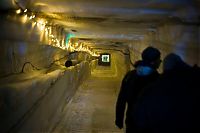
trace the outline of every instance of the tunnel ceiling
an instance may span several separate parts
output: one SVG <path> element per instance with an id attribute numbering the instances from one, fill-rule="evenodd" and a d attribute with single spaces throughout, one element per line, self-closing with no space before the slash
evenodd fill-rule
<path id="1" fill-rule="evenodd" d="M 98 47 L 104 45 L 114 47 L 123 46 L 123 43 L 129 41 L 142 39 L 147 32 L 150 31 L 155 30 L 158 25 L 169 22 L 190 23 L 199 23 L 199 9 L 198 11 L 200 0 L 41 0 L 8 0 L 6 1 L 0 1 L 0 9 L 18 8 L 19 6 L 22 8 L 27 9 L 38 14 L 39 15 L 53 20 L 54 23 L 63 26 L 67 32 L 73 33 L 78 38 L 82 41 L 86 41 L 92 45 L 93 44 Z"/>

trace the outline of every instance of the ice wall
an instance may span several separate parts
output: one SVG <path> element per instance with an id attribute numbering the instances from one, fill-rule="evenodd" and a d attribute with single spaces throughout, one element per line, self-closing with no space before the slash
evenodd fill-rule
<path id="1" fill-rule="evenodd" d="M 130 68 L 129 67 L 129 58 L 121 52 L 113 52 L 112 55 L 112 61 L 113 61 L 111 65 L 113 65 L 113 68 L 116 72 L 116 77 L 119 77 L 117 78 L 122 79 L 127 72 Z"/>
<path id="2" fill-rule="evenodd" d="M 0 22 L 0 28 L 2 32 L 0 32 L 0 43 L 1 47 L 0 52 L 0 77 L 19 73 L 24 72 L 31 72 L 33 68 L 34 69 L 38 69 L 40 70 L 45 68 L 49 68 L 52 64 L 56 62 L 56 63 L 60 63 L 55 61 L 57 61 L 65 57 L 65 61 L 67 58 L 68 52 L 52 45 L 49 45 L 49 35 L 44 33 L 40 28 L 29 21 L 27 21 L 23 22 L 22 16 L 17 16 L 8 15 L 10 14 L 4 15 L 2 14 Z M 52 33 L 50 34 L 54 34 L 57 38 L 63 39 L 65 34 L 62 30 L 61 28 L 57 28 L 55 25 L 53 29 L 52 27 Z"/>
<path id="3" fill-rule="evenodd" d="M 1 63 L 0 64 L 1 69 L 0 70 L 0 77 L 1 77 L 12 74 L 21 73 L 22 71 L 27 73 L 32 71 L 34 69 L 42 69 L 46 68 L 51 67 L 51 64 L 60 59 L 65 58 L 66 61 L 67 57 L 67 52 L 58 48 L 47 45 L 40 45 L 36 43 L 35 44 L 33 43 L 23 41 L 19 42 L 9 41 L 0 41 L 1 45 L 0 54 L 0 59 Z"/>
<path id="4" fill-rule="evenodd" d="M 48 45 L 48 36 L 44 35 L 37 27 L 33 27 L 31 22 L 26 22 L 23 23 L 14 17 L 10 18 L 9 14 L 8 16 L 2 16 L 0 23 L 0 28 L 3 32 L 0 33 L 0 43 L 1 47 L 0 52 L 0 120 L 0 133 L 15 132 L 50 132 L 62 116 L 62 110 L 65 105 L 72 97 L 78 87 L 90 74 L 91 69 L 95 68 L 95 61 L 88 60 L 88 54 L 84 53 L 78 53 L 72 58 L 80 60 L 78 64 L 65 69 L 64 62 L 70 57 L 70 53 L 67 51 L 52 45 Z M 64 34 L 60 28 L 54 27 L 52 34 L 62 39 Z"/>
<path id="5" fill-rule="evenodd" d="M 95 68 L 95 61 L 90 63 L 83 60 L 83 62 L 74 66 L 67 68 L 62 67 L 53 71 L 47 72 L 49 71 L 39 71 L 32 73 L 34 76 L 23 74 L 11 77 L 9 77 L 9 83 L 1 84 L 0 88 L 0 102 L 1 100 L 0 109 L 0 133 L 11 132 L 50 132 L 59 121 L 62 116 L 63 107 L 66 105 L 74 94 L 79 85 L 90 75 L 91 68 Z M 8 80 L 8 78 L 7 78 L 3 80 Z M 4 81 L 1 79 L 1 83 Z M 21 79 L 18 78 L 21 77 Z"/>
<path id="6" fill-rule="evenodd" d="M 163 24 L 151 31 L 148 31 L 142 40 L 138 40 L 132 41 L 129 45 L 131 58 L 132 62 L 134 62 L 139 59 L 141 59 L 141 53 L 145 48 L 149 46 L 153 46 L 157 48 L 161 51 L 161 55 L 163 59 L 167 54 L 172 52 L 177 54 L 181 56 L 183 60 L 192 65 L 196 64 L 200 65 L 200 48 L 199 31 L 199 27 L 198 25 L 186 24 Z"/>
<path id="7" fill-rule="evenodd" d="M 183 25 L 179 24 L 166 24 L 161 26 L 160 26 L 157 31 L 156 40 L 155 44 L 162 52 L 162 54 L 164 57 L 167 53 L 172 52 L 176 53 L 181 56 L 183 60 L 184 60 L 191 65 L 198 64 L 200 65 L 199 63 L 200 57 L 199 59 L 200 51 L 199 30 L 199 26 L 197 25 L 187 24 Z"/>

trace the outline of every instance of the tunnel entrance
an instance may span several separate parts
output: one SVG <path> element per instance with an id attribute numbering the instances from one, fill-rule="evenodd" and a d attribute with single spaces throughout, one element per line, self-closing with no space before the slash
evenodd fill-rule
<path id="1" fill-rule="evenodd" d="M 109 53 L 101 53 L 98 60 L 98 65 L 103 66 L 110 66 L 111 64 L 111 54 Z"/>

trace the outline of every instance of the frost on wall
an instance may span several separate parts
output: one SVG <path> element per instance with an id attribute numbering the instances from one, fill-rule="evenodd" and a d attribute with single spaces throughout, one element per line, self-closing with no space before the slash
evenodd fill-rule
<path id="1" fill-rule="evenodd" d="M 0 76 L 8 75 L 10 74 L 24 72 L 28 72 L 32 71 L 34 69 L 43 69 L 49 67 L 54 61 L 64 57 L 67 55 L 67 52 L 61 49 L 53 47 L 46 45 L 30 44 L 27 42 L 17 42 L 5 41 L 0 43 L 2 43 L 2 48 L 0 54 L 0 59 L 1 63 L 0 64 L 1 68 L 0 72 Z M 22 67 L 26 67 L 25 70 L 26 71 L 21 70 L 24 68 Z M 24 66 L 25 65 L 26 65 L 28 66 Z"/>
<path id="2" fill-rule="evenodd" d="M 169 53 L 172 52 L 173 52 L 179 55 L 187 62 L 192 65 L 194 64 L 198 64 L 199 60 L 199 51 L 200 47 L 199 46 L 198 27 L 194 25 L 184 25 L 178 24 L 180 25 L 164 25 L 158 28 L 158 37 L 156 41 L 156 44 L 158 48 L 162 51 L 162 56 L 164 56 Z"/>

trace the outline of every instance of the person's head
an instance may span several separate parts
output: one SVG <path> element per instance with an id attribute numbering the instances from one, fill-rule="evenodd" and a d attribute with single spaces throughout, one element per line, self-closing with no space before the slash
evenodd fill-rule
<path id="1" fill-rule="evenodd" d="M 163 63 L 163 71 L 165 72 L 171 70 L 183 68 L 189 67 L 189 65 L 188 65 L 182 60 L 180 56 L 174 53 L 171 53 L 169 54 L 164 58 Z"/>
<path id="2" fill-rule="evenodd" d="M 150 46 L 146 48 L 143 50 L 141 57 L 142 55 L 142 60 L 144 63 L 145 64 L 148 66 L 153 67 L 151 68 L 157 69 L 160 65 L 161 61 L 160 56 L 161 54 L 159 50 L 153 47 Z"/>

